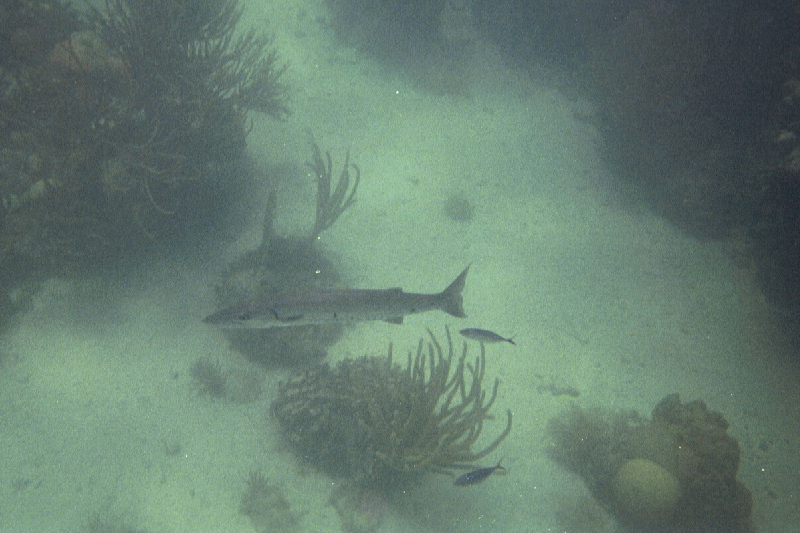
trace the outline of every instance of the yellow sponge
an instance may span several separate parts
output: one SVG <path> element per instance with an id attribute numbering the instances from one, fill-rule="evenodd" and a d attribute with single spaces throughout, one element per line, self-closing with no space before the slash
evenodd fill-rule
<path id="1" fill-rule="evenodd" d="M 652 461 L 644 459 L 634 459 L 626 462 L 619 470 L 612 481 L 612 490 L 613 500 L 616 512 L 628 523 L 634 523 L 640 526 L 659 526 L 668 523 L 674 511 L 680 497 L 680 488 L 677 478 L 667 470 Z"/>

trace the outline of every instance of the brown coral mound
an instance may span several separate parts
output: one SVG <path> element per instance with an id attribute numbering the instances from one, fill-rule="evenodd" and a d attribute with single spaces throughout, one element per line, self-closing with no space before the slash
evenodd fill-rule
<path id="1" fill-rule="evenodd" d="M 677 520 L 683 530 L 720 531 L 750 531 L 749 521 L 752 508 L 752 501 L 750 491 L 736 479 L 739 465 L 740 453 L 737 441 L 727 434 L 728 423 L 720 413 L 708 410 L 704 402 L 696 401 L 681 404 L 678 394 L 672 394 L 663 399 L 654 409 L 652 426 L 660 426 L 672 439 L 676 447 L 675 472 L 680 479 L 683 495 Z"/>
<path id="2" fill-rule="evenodd" d="M 496 398 L 500 382 L 496 380 L 488 398 L 482 386 L 485 368 L 484 348 L 472 364 L 467 361 L 467 348 L 465 343 L 461 355 L 454 358 L 454 346 L 448 329 L 446 348 L 442 346 L 430 331 L 428 340 L 421 339 L 415 356 L 410 351 L 405 368 L 393 363 L 391 346 L 388 357 L 367 357 L 343 361 L 333 369 L 326 365 L 319 365 L 296 374 L 281 386 L 279 394 L 272 407 L 274 414 L 292 444 L 301 455 L 323 470 L 355 479 L 358 484 L 388 486 L 414 478 L 422 472 L 448 473 L 455 469 L 472 467 L 471 463 L 491 453 L 511 431 L 512 417 L 508 410 L 506 427 L 497 438 L 479 451 L 471 450 L 482 431 L 484 421 L 493 417 L 488 413 Z"/>
<path id="3" fill-rule="evenodd" d="M 739 449 L 737 441 L 727 434 L 728 423 L 720 413 L 708 410 L 704 402 L 696 401 L 682 404 L 677 393 L 660 400 L 649 421 L 634 413 L 607 413 L 601 410 L 585 410 L 576 408 L 550 421 L 549 427 L 553 442 L 550 454 L 559 464 L 581 476 L 598 502 L 610 511 L 628 531 L 658 531 L 664 533 L 691 532 L 713 532 L 742 533 L 752 531 L 750 520 L 752 505 L 750 492 L 737 479 L 739 460 Z M 654 524 L 652 516 L 644 516 L 632 512 L 629 503 L 619 501 L 619 474 L 624 466 L 634 464 L 650 464 L 649 473 L 658 470 L 660 479 L 677 479 L 680 495 L 675 505 Z M 647 480 L 636 480 L 636 486 L 642 488 Z"/>

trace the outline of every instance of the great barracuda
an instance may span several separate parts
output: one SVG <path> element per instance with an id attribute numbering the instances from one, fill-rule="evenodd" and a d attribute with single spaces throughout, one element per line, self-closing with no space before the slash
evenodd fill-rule
<path id="1" fill-rule="evenodd" d="M 235 305 L 208 316 L 203 322 L 225 328 L 267 328 L 332 323 L 348 323 L 372 320 L 382 320 L 400 325 L 406 315 L 438 309 L 456 317 L 465 317 L 462 299 L 462 293 L 469 268 L 468 265 L 444 291 L 434 294 L 405 293 L 400 287 L 382 290 L 372 289 L 349 289 L 315 290 L 280 294 Z"/>

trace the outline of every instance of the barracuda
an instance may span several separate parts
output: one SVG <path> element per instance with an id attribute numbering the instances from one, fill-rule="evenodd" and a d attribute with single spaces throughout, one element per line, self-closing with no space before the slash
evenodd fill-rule
<path id="1" fill-rule="evenodd" d="M 451 284 L 440 293 L 428 294 L 406 293 L 401 288 L 379 289 L 343 289 L 304 291 L 279 294 L 238 304 L 212 314 L 204 319 L 205 323 L 225 328 L 245 328 L 258 329 L 331 323 L 350 323 L 362 321 L 381 320 L 400 325 L 406 315 L 435 310 L 440 310 L 456 317 L 464 317 L 462 293 L 469 268 L 468 265 Z"/>

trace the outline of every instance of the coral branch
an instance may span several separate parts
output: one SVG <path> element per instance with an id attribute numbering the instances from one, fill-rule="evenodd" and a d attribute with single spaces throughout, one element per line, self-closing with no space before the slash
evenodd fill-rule
<path id="1" fill-rule="evenodd" d="M 305 371 L 282 385 L 279 396 L 273 404 L 273 411 L 281 426 L 302 455 L 328 471 L 346 474 L 361 483 L 387 486 L 425 472 L 450 473 L 456 469 L 475 468 L 472 463 L 492 452 L 509 435 L 512 425 L 512 415 L 509 409 L 505 429 L 486 446 L 474 452 L 473 447 L 481 435 L 484 421 L 493 418 L 489 412 L 497 396 L 500 381 L 496 380 L 488 398 L 482 386 L 485 368 L 485 351 L 483 347 L 472 365 L 467 362 L 467 345 L 457 357 L 450 332 L 446 329 L 447 343 L 443 346 L 429 329 L 427 339 L 421 339 L 415 353 L 409 352 L 405 368 L 394 364 L 391 345 L 387 357 L 366 357 L 341 362 L 334 370 L 322 365 Z"/>
<path id="2" fill-rule="evenodd" d="M 317 195 L 315 224 L 311 232 L 310 241 L 313 242 L 317 240 L 321 233 L 331 227 L 341 215 L 345 211 L 354 203 L 356 191 L 360 181 L 360 171 L 357 165 L 349 163 L 349 151 L 346 156 L 343 169 L 340 175 L 333 193 L 331 195 L 332 175 L 332 159 L 330 153 L 326 151 L 324 160 L 318 145 L 312 142 L 313 156 L 313 162 L 309 164 L 316 177 L 317 183 Z M 355 180 L 351 188 L 349 168 L 355 170 Z"/>

